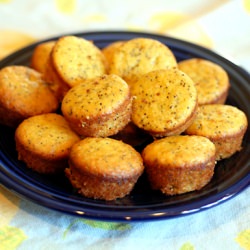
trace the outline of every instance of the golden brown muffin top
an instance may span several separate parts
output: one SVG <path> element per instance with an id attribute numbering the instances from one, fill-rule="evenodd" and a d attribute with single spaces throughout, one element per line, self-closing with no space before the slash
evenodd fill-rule
<path id="1" fill-rule="evenodd" d="M 197 92 L 193 82 L 186 74 L 176 69 L 168 69 L 166 70 L 157 70 L 144 75 L 131 87 L 131 92 L 134 97 L 132 117 L 133 122 L 140 128 L 147 131 L 155 133 L 159 133 L 171 131 L 185 123 L 188 118 L 192 115 L 197 106 Z"/>
<path id="2" fill-rule="evenodd" d="M 152 167 L 182 167 L 184 168 L 190 166 L 199 166 L 205 162 L 211 160 L 215 155 L 215 147 L 213 143 L 208 139 L 204 137 L 200 136 L 189 136 L 179 135 L 177 136 L 172 136 L 166 137 L 162 139 L 157 140 L 150 144 L 143 150 L 142 155 L 144 162 Z"/>
<path id="3" fill-rule="evenodd" d="M 199 105 L 214 103 L 221 97 L 221 95 L 228 91 L 229 85 L 229 79 L 226 71 L 220 66 L 210 61 L 203 59 L 195 58 L 185 60 L 178 63 L 178 68 L 182 71 L 189 75 L 194 82 L 197 89 L 198 95 L 198 101 Z"/>
<path id="4" fill-rule="evenodd" d="M 2 105 L 9 109 L 13 111 L 17 111 L 27 117 L 38 114 L 52 112 L 56 110 L 58 106 L 58 102 L 56 98 L 48 86 L 46 82 L 42 80 L 42 75 L 38 72 L 28 67 L 24 66 L 8 66 L 0 70 L 0 101 Z"/>
<path id="5" fill-rule="evenodd" d="M 87 120 L 93 118 L 95 118 L 100 115 L 107 114 L 113 112 L 122 105 L 124 101 L 130 98 L 130 91 L 127 83 L 118 76 L 114 75 L 104 75 L 91 80 L 87 81 L 72 88 L 68 92 L 65 96 L 62 102 L 62 112 L 68 116 L 76 116 L 80 119 Z"/>
<path id="6" fill-rule="evenodd" d="M 147 38 L 135 38 L 123 43 L 123 44 L 118 47 L 112 57 L 109 70 L 109 73 L 116 74 L 120 76 L 129 84 L 131 84 L 137 80 L 141 75 L 157 69 L 164 69 L 178 66 L 176 60 L 171 50 L 167 46 L 156 40 Z"/>
<path id="7" fill-rule="evenodd" d="M 91 42 L 83 38 L 78 37 L 74 36 L 65 36 L 58 39 L 52 51 L 52 58 L 53 64 L 55 68 L 58 73 L 67 84 L 72 87 L 82 82 L 87 79 L 91 79 L 101 75 L 105 73 L 106 71 L 105 59 L 101 51 Z"/>
<path id="8" fill-rule="evenodd" d="M 60 155 L 68 155 L 70 149 L 72 145 L 80 140 L 79 136 L 74 132 L 71 129 L 66 121 L 63 116 L 53 113 L 44 114 L 31 117 L 25 120 L 17 127 L 15 135 L 16 140 L 18 140 L 20 144 L 30 151 L 43 156 L 47 155 L 48 158 L 52 158 L 57 157 Z"/>
<path id="9" fill-rule="evenodd" d="M 70 162 L 70 166 L 76 169 L 80 173 L 96 176 L 100 176 L 104 178 L 110 179 L 115 178 L 128 178 L 138 174 L 142 173 L 144 167 L 143 166 L 142 159 L 140 155 L 134 148 L 129 145 L 117 140 L 109 138 L 89 138 L 84 139 L 77 143 L 73 146 L 71 151 L 69 160 Z"/>
<path id="10" fill-rule="evenodd" d="M 207 136 L 212 139 L 221 138 L 229 136 L 234 136 L 245 132 L 247 127 L 248 122 L 245 113 L 237 108 L 230 105 L 214 104 L 204 105 L 198 108 L 198 113 L 193 123 L 186 131 L 186 133 L 191 134 L 196 134 L 204 136 Z"/>

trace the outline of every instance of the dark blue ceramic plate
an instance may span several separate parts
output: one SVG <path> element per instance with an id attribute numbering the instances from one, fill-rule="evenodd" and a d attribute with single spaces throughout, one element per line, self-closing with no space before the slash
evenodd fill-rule
<path id="1" fill-rule="evenodd" d="M 131 194 L 122 199 L 108 202 L 104 201 L 91 199 L 82 197 L 75 193 L 68 181 L 64 176 L 51 177 L 40 175 L 25 167 L 25 165 L 17 160 L 17 154 L 15 150 L 14 131 L 4 126 L 0 126 L 0 183 L 21 196 L 43 206 L 66 213 L 83 217 L 102 220 L 119 221 L 127 221 L 131 220 L 135 221 L 159 219 L 165 219 L 188 214 L 204 210 L 229 199 L 237 194 L 250 184 L 250 161 L 249 157 L 250 153 L 250 132 L 248 130 L 244 138 L 242 150 L 229 159 L 219 162 L 216 167 L 214 176 L 209 184 L 201 190 L 181 195 L 170 197 L 164 196 L 160 192 L 151 190 L 148 181 L 144 175 L 139 180 Z M 174 53 L 178 61 L 185 59 L 196 57 L 204 58 L 212 61 L 220 65 L 228 72 L 230 79 L 231 87 L 227 103 L 236 106 L 245 112 L 250 121 L 250 108 L 249 104 L 250 94 L 250 77 L 244 70 L 211 51 L 193 44 L 167 37 L 152 34 L 128 32 L 96 32 L 90 33 L 73 34 L 94 41 L 97 46 L 102 48 L 112 42 L 119 40 L 126 40 L 138 37 L 146 37 L 156 39 L 167 45 Z M 11 55 L 0 62 L 0 68 L 9 65 L 28 65 L 34 47 L 38 44 L 34 44 L 19 51 Z"/>

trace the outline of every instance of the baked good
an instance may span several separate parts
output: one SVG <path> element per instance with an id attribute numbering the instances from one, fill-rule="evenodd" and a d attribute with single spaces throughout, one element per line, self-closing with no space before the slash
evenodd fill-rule
<path id="1" fill-rule="evenodd" d="M 70 88 L 70 86 L 62 79 L 53 66 L 51 57 L 48 57 L 46 63 L 45 69 L 43 74 L 43 78 L 48 84 L 50 88 L 57 98 L 59 102 L 61 102 L 63 98 Z"/>
<path id="2" fill-rule="evenodd" d="M 146 172 L 152 189 L 158 190 L 167 195 L 173 195 L 180 194 L 200 189 L 206 185 L 211 179 L 214 173 L 215 161 L 215 145 L 208 139 L 201 136 L 189 136 L 180 135 L 174 136 L 167 137 L 157 140 L 145 147 L 142 153 L 142 156 Z"/>
<path id="3" fill-rule="evenodd" d="M 125 41 L 115 41 L 117 42 L 113 42 L 105 47 L 101 50 L 104 55 L 106 59 L 107 65 L 107 70 L 109 70 L 109 66 L 112 60 L 112 58 L 116 51 L 124 42 Z"/>
<path id="4" fill-rule="evenodd" d="M 224 104 L 228 95 L 229 87 L 230 87 L 229 78 L 227 72 L 219 65 L 213 62 L 204 59 L 198 58 L 193 58 L 191 59 L 184 60 L 178 63 L 178 68 L 182 71 L 189 75 L 194 82 L 197 89 L 198 95 L 198 103 L 199 105 L 219 103 L 220 104 Z"/>
<path id="5" fill-rule="evenodd" d="M 177 66 L 176 58 L 172 52 L 167 46 L 160 42 L 154 39 L 146 38 L 135 38 L 125 42 L 117 48 L 115 52 L 112 57 L 109 68 L 109 73 L 118 75 L 124 79 L 130 86 L 141 77 L 140 76 L 144 74 L 154 70 L 171 68 Z"/>
<path id="6" fill-rule="evenodd" d="M 54 46 L 56 41 L 48 41 L 39 44 L 36 46 L 32 54 L 30 67 L 31 66 L 34 69 L 43 74 L 45 72 L 47 61 L 50 56 L 51 51 Z"/>
<path id="7" fill-rule="evenodd" d="M 23 120 L 28 117 L 36 115 L 45 113 L 54 112 L 58 107 L 58 101 L 54 95 L 51 91 L 46 82 L 42 80 L 41 74 L 33 69 L 25 66 L 16 66 L 6 66 L 0 70 L 0 123 L 4 124 L 8 126 L 15 127 Z"/>
<path id="8" fill-rule="evenodd" d="M 100 76 L 106 73 L 106 65 L 105 58 L 100 49 L 96 47 L 93 43 L 83 38 L 74 36 L 64 36 L 59 38 L 53 48 L 51 56 L 53 65 L 56 71 L 63 81 L 67 83 L 71 87 L 72 87 L 88 79 L 92 79 L 98 76 Z"/>
<path id="9" fill-rule="evenodd" d="M 231 156 L 238 151 L 241 150 L 242 141 L 245 133 L 247 129 L 248 123 L 247 118 L 243 111 L 242 111 L 237 108 L 230 105 L 214 104 L 204 105 L 199 107 L 197 116 L 191 125 L 186 129 L 185 133 L 189 135 L 197 135 L 204 136 L 208 138 L 215 144 L 216 148 L 216 160 L 220 160 Z"/>
<path id="10" fill-rule="evenodd" d="M 138 179 L 143 172 L 144 168 L 141 156 L 134 148 L 129 145 L 117 140 L 109 138 L 85 138 L 72 147 L 69 158 L 69 167 L 65 171 L 66 175 L 69 179 L 73 187 L 77 189 L 80 194 L 87 197 L 96 199 L 111 200 L 121 198 L 130 193 Z"/>
<path id="11" fill-rule="evenodd" d="M 180 134 L 191 124 L 196 115 L 197 105 L 197 92 L 193 82 L 186 74 L 177 69 L 168 69 L 164 70 L 153 71 L 143 75 L 140 79 L 131 86 L 131 92 L 134 97 L 132 113 L 132 120 L 135 125 L 151 134 L 153 137 L 161 137 Z"/>
<path id="12" fill-rule="evenodd" d="M 18 153 L 18 159 L 26 163 L 27 166 L 37 172 L 44 174 L 53 174 L 61 172 L 68 166 L 68 157 L 72 145 L 80 140 L 79 136 L 74 132 L 71 129 L 63 116 L 53 113 L 48 114 L 44 114 L 31 117 L 24 120 L 17 128 L 15 134 L 16 149 Z"/>
<path id="13" fill-rule="evenodd" d="M 130 120 L 132 109 L 132 98 L 130 94 L 130 90 L 126 82 L 116 75 L 104 75 L 91 80 L 87 81 L 70 89 L 63 99 L 61 109 L 64 116 L 74 131 L 76 131 L 79 135 L 87 137 L 89 136 L 96 137 L 105 137 L 113 135 L 125 127 Z"/>

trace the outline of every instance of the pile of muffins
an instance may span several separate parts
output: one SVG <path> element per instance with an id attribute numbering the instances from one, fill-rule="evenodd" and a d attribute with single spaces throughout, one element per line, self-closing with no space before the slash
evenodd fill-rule
<path id="1" fill-rule="evenodd" d="M 194 58 L 178 62 L 172 52 L 165 44 L 153 39 L 139 37 L 126 41 L 117 41 L 100 50 L 93 42 L 80 37 L 72 36 L 63 36 L 57 40 L 40 43 L 33 51 L 30 66 L 8 66 L 0 70 L 0 123 L 15 128 L 15 139 L 18 158 L 30 168 L 42 174 L 55 174 L 64 172 L 72 185 L 83 196 L 96 199 L 111 200 L 124 197 L 131 192 L 139 178 L 145 171 L 152 188 L 168 195 L 175 195 L 201 189 L 212 179 L 217 161 L 230 157 L 242 148 L 242 141 L 248 125 L 247 118 L 244 112 L 235 107 L 225 104 L 230 86 L 228 75 L 221 66 L 201 58 Z M 149 137 L 152 139 L 140 152 L 134 149 Z"/>

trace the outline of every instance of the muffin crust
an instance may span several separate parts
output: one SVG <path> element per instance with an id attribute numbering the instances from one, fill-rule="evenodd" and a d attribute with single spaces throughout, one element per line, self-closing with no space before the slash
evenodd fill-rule
<path id="1" fill-rule="evenodd" d="M 142 75 L 154 70 L 171 68 L 173 67 L 177 67 L 177 63 L 173 53 L 167 46 L 156 40 L 147 38 L 135 38 L 123 43 L 117 48 L 113 54 L 110 65 L 109 69 L 109 73 L 118 75 L 124 79 L 130 86 L 142 76 Z"/>
<path id="2" fill-rule="evenodd" d="M 246 116 L 242 111 L 237 108 L 230 105 L 215 104 L 211 104 L 199 107 L 197 116 L 194 121 L 187 129 L 185 133 L 189 135 L 197 135 L 204 136 L 208 138 L 215 144 L 216 148 L 216 160 L 220 160 L 231 156 L 238 151 L 241 150 L 242 141 L 245 133 L 247 129 L 248 124 Z"/>
<path id="3" fill-rule="evenodd" d="M 157 137 L 161 137 L 180 134 L 189 126 L 195 117 L 197 106 L 197 92 L 193 82 L 186 74 L 176 69 L 170 69 L 164 70 L 153 71 L 142 76 L 131 88 L 131 92 L 134 97 L 132 116 L 132 121 L 140 128 L 148 132 L 153 136 Z"/>
<path id="4" fill-rule="evenodd" d="M 198 105 L 210 104 L 214 104 L 216 103 L 220 104 L 224 104 L 227 98 L 230 85 L 228 76 L 226 71 L 219 65 L 210 61 L 204 59 L 196 58 L 185 60 L 178 63 L 178 68 L 182 71 L 189 75 L 194 82 L 197 89 L 198 95 Z"/>
<path id="5" fill-rule="evenodd" d="M 146 171 L 152 188 L 158 190 L 165 194 L 170 195 L 180 194 L 200 189 L 206 185 L 211 179 L 214 173 L 215 161 L 215 146 L 209 139 L 199 136 L 185 136 L 179 135 L 177 136 L 172 136 L 157 140 L 149 145 L 143 150 L 142 155 Z"/>
<path id="6" fill-rule="evenodd" d="M 63 80 L 65 82 L 71 87 L 83 82 L 83 81 L 97 77 L 102 75 L 106 73 L 106 67 L 105 58 L 99 48 L 98 48 L 91 42 L 83 38 L 78 37 L 74 36 L 65 36 L 58 39 L 58 40 L 53 48 L 51 56 L 53 65 L 56 71 Z"/>
<path id="7" fill-rule="evenodd" d="M 22 121 L 27 118 L 36 115 L 40 114 L 53 112 L 57 110 L 58 106 L 58 101 L 48 86 L 48 84 L 42 79 L 42 75 L 35 70 L 25 66 L 16 66 L 8 66 L 0 70 L 0 122 L 8 126 L 15 127 Z"/>
<path id="8" fill-rule="evenodd" d="M 79 136 L 73 132 L 64 118 L 60 115 L 53 113 L 48 114 L 44 114 L 31 117 L 23 121 L 17 128 L 15 134 L 16 147 L 18 154 L 18 159 L 25 162 L 27 166 L 37 172 L 44 174 L 53 174 L 61 172 L 68 166 L 68 158 L 71 146 L 80 140 Z"/>
<path id="9" fill-rule="evenodd" d="M 144 168 L 140 154 L 127 144 L 110 138 L 86 138 L 73 146 L 70 154 L 69 163 L 70 167 L 65 170 L 67 176 L 73 185 L 78 191 L 82 195 L 96 199 L 113 200 L 117 198 L 121 198 L 130 193 L 135 184 L 142 173 Z"/>
<path id="10" fill-rule="evenodd" d="M 94 137 L 105 137 L 113 135 L 125 127 L 130 120 L 132 109 L 132 99 L 128 85 L 119 77 L 115 75 L 104 75 L 74 87 L 66 94 L 62 102 L 62 112 L 72 128 L 80 135 L 87 137 L 91 136 Z"/>

